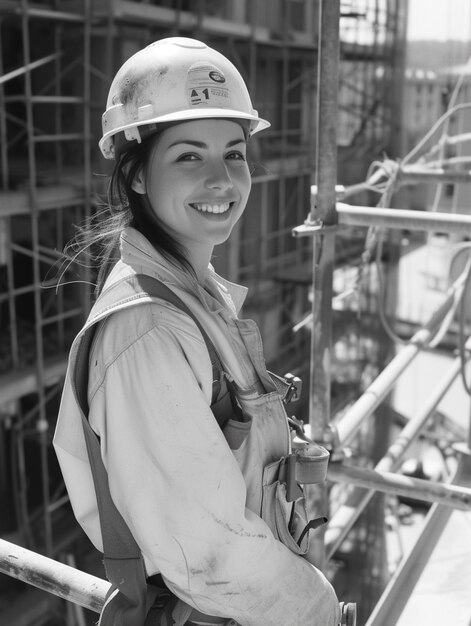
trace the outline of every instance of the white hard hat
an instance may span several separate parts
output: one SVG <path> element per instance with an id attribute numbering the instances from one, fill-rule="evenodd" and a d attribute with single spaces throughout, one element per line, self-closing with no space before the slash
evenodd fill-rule
<path id="1" fill-rule="evenodd" d="M 119 70 L 111 84 L 105 113 L 102 118 L 103 135 L 98 145 L 106 159 L 115 159 L 114 137 L 119 133 L 124 133 L 125 140 L 141 142 L 142 130 L 146 133 L 155 130 L 157 124 L 204 118 L 232 118 L 250 121 L 250 135 L 271 126 L 269 122 L 260 118 L 253 108 L 247 88 L 239 72 L 227 58 L 202 42 L 194 39 L 179 37 L 171 37 L 154 42 L 128 59 Z"/>

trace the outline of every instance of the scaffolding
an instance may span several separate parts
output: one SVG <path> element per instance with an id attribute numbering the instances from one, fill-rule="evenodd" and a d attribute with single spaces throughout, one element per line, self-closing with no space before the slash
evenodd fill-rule
<path id="1" fill-rule="evenodd" d="M 70 234 L 70 224 L 89 216 L 91 206 L 90 151 L 90 40 L 91 24 L 90 3 L 84 2 L 76 12 L 62 12 L 51 6 L 22 2 L 0 3 L 0 23 L 2 46 L 0 95 L 1 159 L 0 226 L 1 240 L 0 279 L 1 283 L 0 306 L 2 354 L 0 369 L 0 382 L 2 480 L 1 497 L 12 504 L 11 512 L 2 518 L 2 533 L 19 530 L 19 540 L 50 555 L 57 555 L 58 543 L 53 537 L 53 515 L 61 501 L 65 501 L 64 490 L 57 473 L 51 470 L 51 416 L 60 396 L 70 343 L 90 301 L 84 290 L 67 288 L 56 294 L 53 289 L 55 281 L 47 276 L 48 269 L 60 258 L 60 252 Z"/>
<path id="2" fill-rule="evenodd" d="M 362 252 L 365 225 L 445 230 L 463 233 L 469 226 L 468 216 L 428 214 L 352 205 L 337 202 L 336 181 L 350 185 L 365 178 L 370 164 L 386 150 L 391 157 L 399 154 L 398 135 L 403 63 L 406 3 L 400 0 L 379 0 L 319 3 L 315 0 L 202 0 L 197 3 L 181 0 L 143 1 L 107 0 L 68 2 L 19 0 L 1 3 L 0 114 L 2 189 L 0 193 L 0 313 L 1 329 L 0 394 L 1 498 L 15 504 L 0 530 L 14 542 L 55 559 L 68 560 L 81 533 L 69 530 L 70 509 L 50 445 L 70 342 L 89 311 L 91 275 L 86 268 L 68 268 L 60 280 L 66 285 L 56 292 L 57 276 L 50 273 L 75 225 L 88 220 L 100 200 L 106 173 L 95 148 L 100 132 L 99 117 L 111 77 L 125 58 L 154 39 L 175 34 L 200 37 L 235 61 L 246 81 L 260 115 L 272 121 L 272 128 L 252 142 L 253 188 L 246 214 L 224 249 L 216 250 L 215 266 L 225 277 L 250 286 L 245 315 L 259 322 L 270 367 L 292 369 L 310 382 L 308 405 L 298 410 L 308 412 L 312 436 L 331 448 L 336 458 L 351 443 L 391 389 L 395 378 L 428 342 L 438 321 L 436 315 L 402 354 L 383 370 L 389 352 L 377 360 L 381 374 L 332 429 L 331 417 L 346 406 L 331 405 L 333 376 L 324 359 L 333 352 L 332 301 L 341 296 L 333 286 L 335 269 L 348 267 Z M 321 568 L 326 570 L 375 491 L 421 496 L 435 502 L 444 522 L 443 505 L 469 507 L 469 489 L 459 485 L 466 473 L 458 475 L 456 484 L 431 486 L 423 481 L 403 481 L 395 475 L 401 455 L 388 462 L 390 450 L 369 470 L 332 463 L 329 481 L 370 488 L 368 495 L 357 499 L 354 515 L 350 506 L 339 507 L 327 528 L 317 531 L 312 549 Z M 395 177 L 404 181 L 436 179 L 457 184 L 469 180 L 463 172 L 427 170 L 405 162 Z M 311 297 L 313 321 L 310 347 L 303 333 L 292 333 Z M 362 333 L 377 313 L 375 301 L 366 294 Z M 310 493 L 316 505 L 328 509 L 329 490 L 320 487 Z M 358 197 L 367 206 L 371 192 L 365 185 Z M 455 291 L 437 315 L 445 315 Z M 306 206 L 312 206 L 308 220 L 291 231 L 305 219 Z M 94 594 L 90 609 L 97 610 L 99 602 Z M 352 386 L 350 399 L 358 393 L 358 385 Z M 88 606 L 87 591 L 79 604 Z M 11 559 L 5 570 L 13 575 Z"/>

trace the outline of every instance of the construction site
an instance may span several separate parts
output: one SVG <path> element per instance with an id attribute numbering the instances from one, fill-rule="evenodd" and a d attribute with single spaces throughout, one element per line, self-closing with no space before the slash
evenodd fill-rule
<path id="1" fill-rule="evenodd" d="M 259 114 L 271 122 L 271 128 L 251 141 L 252 189 L 247 209 L 227 243 L 215 249 L 214 268 L 225 278 L 250 288 L 241 315 L 258 322 L 270 371 L 291 372 L 303 380 L 303 392 L 294 409 L 314 440 L 328 447 L 331 454 L 326 484 L 309 486 L 313 501 L 324 508 L 330 521 L 315 532 L 312 550 L 341 600 L 355 603 L 357 626 L 411 626 L 415 624 L 471 625 L 471 476 L 470 435 L 471 219 L 471 95 L 470 76 L 452 76 L 431 128 L 411 146 L 403 132 L 408 0 L 0 0 L 0 624 L 11 626 L 84 626 L 96 623 L 107 587 L 99 555 L 74 518 L 52 443 L 71 343 L 86 319 L 93 300 L 94 269 L 64 260 L 63 251 L 79 226 L 86 223 L 105 202 L 110 165 L 98 151 L 103 110 L 111 80 L 125 59 L 154 40 L 178 35 L 200 39 L 229 58 L 242 73 Z M 435 606 L 419 585 L 434 562 L 444 580 L 455 580 L 455 594 L 441 594 Z M 460 549 L 448 555 L 448 570 L 434 552 L 447 531 L 459 537 Z M 444 621 L 432 621 L 442 610 Z"/>

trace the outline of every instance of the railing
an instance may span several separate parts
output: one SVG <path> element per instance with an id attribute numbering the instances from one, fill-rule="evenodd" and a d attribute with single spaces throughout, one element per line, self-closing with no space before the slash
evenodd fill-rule
<path id="1" fill-rule="evenodd" d="M 107 592 L 111 585 L 106 581 L 44 556 L 4 540 L 0 538 L 0 571 L 24 582 L 95 612 L 100 612 Z"/>

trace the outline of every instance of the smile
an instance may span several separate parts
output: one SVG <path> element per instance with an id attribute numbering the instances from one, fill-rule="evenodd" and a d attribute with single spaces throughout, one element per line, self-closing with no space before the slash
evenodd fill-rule
<path id="1" fill-rule="evenodd" d="M 206 203 L 194 203 L 189 206 L 201 212 L 205 213 L 222 214 L 227 212 L 230 208 L 233 203 L 212 204 Z"/>

